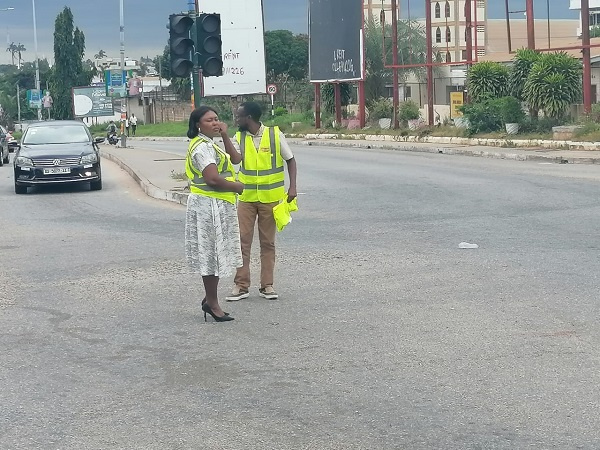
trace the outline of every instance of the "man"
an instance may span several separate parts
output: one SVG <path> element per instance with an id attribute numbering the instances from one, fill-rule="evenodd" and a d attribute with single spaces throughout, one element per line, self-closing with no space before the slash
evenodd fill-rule
<path id="1" fill-rule="evenodd" d="M 238 269 L 235 278 L 235 287 L 226 300 L 237 301 L 249 297 L 250 277 L 250 256 L 255 224 L 258 220 L 261 263 L 261 277 L 259 295 L 270 300 L 278 299 L 278 295 L 273 286 L 274 280 L 276 224 L 273 215 L 273 207 L 285 198 L 284 179 L 285 181 L 284 162 L 286 162 L 289 179 L 289 187 L 286 200 L 290 202 L 297 196 L 296 183 L 297 168 L 294 156 L 283 134 L 278 127 L 265 127 L 260 121 L 262 113 L 260 106 L 252 101 L 241 105 L 236 114 L 236 119 L 239 129 L 235 141 L 242 156 L 238 178 L 244 185 L 243 194 L 239 196 L 238 214 L 243 262 L 243 267 Z"/>
<path id="2" fill-rule="evenodd" d="M 132 136 L 135 137 L 136 133 L 137 123 L 137 118 L 136 118 L 134 113 L 132 113 L 130 120 L 131 128 L 132 132 Z"/>
<path id="3" fill-rule="evenodd" d="M 117 128 L 113 120 L 111 120 L 107 128 L 107 139 L 109 138 L 111 134 L 116 134 L 117 130 Z"/>

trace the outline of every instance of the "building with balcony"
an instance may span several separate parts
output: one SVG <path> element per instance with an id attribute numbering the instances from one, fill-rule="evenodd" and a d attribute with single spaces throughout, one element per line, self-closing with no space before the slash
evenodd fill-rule
<path id="1" fill-rule="evenodd" d="M 590 22 L 590 27 L 600 26 L 600 0 L 589 0 Z M 570 0 L 569 10 L 579 11 L 579 26 L 577 30 L 577 37 L 581 36 L 582 32 L 581 7 L 581 0 Z"/>

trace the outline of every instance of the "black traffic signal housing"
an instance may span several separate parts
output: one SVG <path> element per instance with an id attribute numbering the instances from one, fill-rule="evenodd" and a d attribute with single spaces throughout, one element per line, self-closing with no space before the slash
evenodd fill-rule
<path id="1" fill-rule="evenodd" d="M 194 66 L 193 60 L 194 50 L 194 41 L 190 38 L 192 29 L 195 21 L 189 16 L 185 14 L 173 14 L 169 16 L 169 28 L 170 38 L 169 40 L 171 73 L 172 77 L 181 78 L 185 78 L 189 77 Z"/>
<path id="2" fill-rule="evenodd" d="M 221 19 L 220 14 L 210 13 L 204 13 L 199 15 L 196 20 L 197 40 L 197 46 L 196 50 L 199 60 L 199 66 L 202 70 L 203 77 L 216 76 L 223 76 L 223 62 L 221 32 Z"/>

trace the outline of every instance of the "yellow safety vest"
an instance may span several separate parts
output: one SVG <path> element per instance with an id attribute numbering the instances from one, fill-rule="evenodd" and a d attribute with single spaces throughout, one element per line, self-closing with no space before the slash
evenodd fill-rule
<path id="1" fill-rule="evenodd" d="M 208 186 L 204 180 L 202 173 L 193 164 L 192 159 L 192 155 L 195 149 L 203 142 L 210 143 L 209 141 L 198 136 L 191 140 L 187 153 L 186 164 L 186 174 L 190 181 L 190 189 L 191 193 L 202 195 L 227 201 L 233 204 L 236 202 L 236 194 L 233 192 L 225 192 L 216 190 L 214 187 Z M 218 145 L 212 144 L 219 157 L 220 161 L 217 168 L 220 175 L 229 181 L 235 181 L 234 169 L 230 159 L 229 155 L 222 151 Z"/>
<path id="2" fill-rule="evenodd" d="M 245 202 L 274 203 L 282 200 L 285 195 L 284 180 L 285 182 L 284 162 L 281 155 L 280 138 L 280 131 L 278 127 L 265 127 L 258 151 L 255 147 L 252 135 L 246 132 L 237 132 L 236 137 L 242 156 L 242 161 L 238 175 L 238 180 L 244 184 L 244 192 L 240 195 L 239 200 Z"/>

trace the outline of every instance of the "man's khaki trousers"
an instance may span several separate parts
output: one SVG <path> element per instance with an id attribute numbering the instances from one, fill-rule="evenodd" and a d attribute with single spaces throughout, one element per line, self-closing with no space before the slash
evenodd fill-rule
<path id="1" fill-rule="evenodd" d="M 260 247 L 261 269 L 261 288 L 272 286 L 274 281 L 276 224 L 273 215 L 273 208 L 278 202 L 264 204 L 259 202 L 238 202 L 238 214 L 243 262 L 243 267 L 238 268 L 234 281 L 237 287 L 247 290 L 250 286 L 251 281 L 250 272 L 250 261 L 251 249 L 254 233 L 254 228 L 258 217 L 258 228 Z"/>

